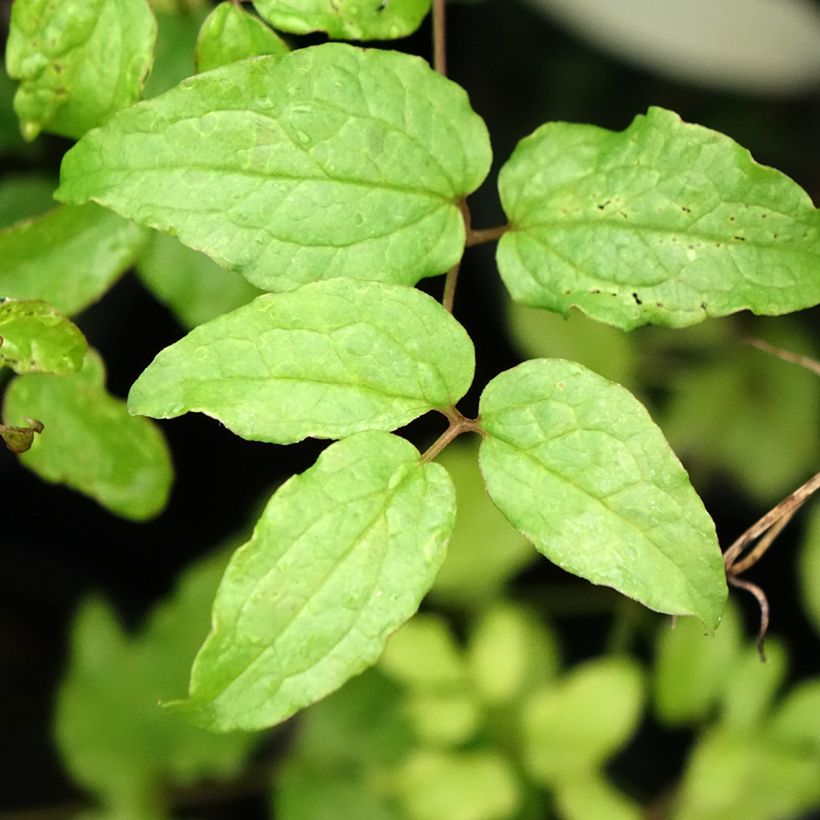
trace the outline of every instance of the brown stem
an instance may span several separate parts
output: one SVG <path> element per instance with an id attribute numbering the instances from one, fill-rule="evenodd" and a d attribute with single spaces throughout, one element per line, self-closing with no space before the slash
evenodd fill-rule
<path id="1" fill-rule="evenodd" d="M 738 576 L 756 564 L 763 556 L 774 541 L 779 535 L 800 507 L 795 507 L 772 526 L 760 539 L 752 551 L 742 559 L 733 564 L 730 569 L 732 575 Z"/>
<path id="2" fill-rule="evenodd" d="M 433 59 L 434 67 L 436 71 L 446 76 L 447 72 L 446 53 L 446 25 L 445 0 L 433 0 L 432 11 Z"/>
<path id="3" fill-rule="evenodd" d="M 754 337 L 748 337 L 743 340 L 748 344 L 783 360 L 803 367 L 820 376 L 820 362 L 810 357 L 799 354 L 773 345 L 761 339 Z"/>
<path id="4" fill-rule="evenodd" d="M 820 471 L 806 482 L 744 532 L 724 553 L 724 562 L 727 572 L 732 572 L 734 564 L 745 547 L 769 529 L 785 516 L 790 515 L 820 488 Z"/>
<path id="5" fill-rule="evenodd" d="M 444 290 L 442 300 L 442 304 L 448 312 L 453 313 L 455 294 L 457 286 L 461 263 L 460 259 L 447 273 L 445 280 Z M 465 199 L 461 199 L 457 204 L 461 213 L 465 229 L 465 236 L 469 237 L 471 230 L 471 213 Z"/>
<path id="6" fill-rule="evenodd" d="M 422 456 L 422 460 L 426 463 L 432 461 L 454 440 L 463 433 L 472 432 L 483 434 L 479 419 L 469 419 L 462 415 L 455 407 L 450 407 L 447 411 L 443 411 L 450 423 L 445 431 L 425 452 Z"/>
<path id="7" fill-rule="evenodd" d="M 766 595 L 760 587 L 744 579 L 737 578 L 730 573 L 727 577 L 730 584 L 735 587 L 743 589 L 753 595 L 757 601 L 760 609 L 760 625 L 758 633 L 757 644 L 758 652 L 762 661 L 766 661 L 764 642 L 769 626 L 770 609 Z"/>
<path id="8" fill-rule="evenodd" d="M 509 225 L 504 225 L 486 229 L 470 230 L 467 236 L 466 247 L 471 247 L 496 241 L 509 229 Z"/>

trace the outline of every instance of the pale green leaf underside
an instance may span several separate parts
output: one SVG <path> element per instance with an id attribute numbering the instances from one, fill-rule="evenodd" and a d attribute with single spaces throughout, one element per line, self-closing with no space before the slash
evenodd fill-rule
<path id="1" fill-rule="evenodd" d="M 169 308 L 186 328 L 190 329 L 249 302 L 260 293 L 238 273 L 221 268 L 209 258 L 184 246 L 174 237 L 154 232 L 136 264 L 137 273 L 142 281 L 155 297 Z"/>
<path id="2" fill-rule="evenodd" d="M 16 0 L 13 6 L 6 56 L 6 65 L 10 76 L 21 81 L 14 102 L 24 136 L 32 140 L 43 130 L 75 138 L 105 121 L 116 111 L 136 101 L 153 58 L 156 24 L 146 0 Z"/>
<path id="3" fill-rule="evenodd" d="M 655 610 L 669 614 L 695 614 L 711 629 L 719 623 L 726 595 L 723 564 L 713 525 L 684 470 L 644 408 L 628 391 L 575 363 L 545 359 L 529 361 L 496 377 L 485 389 L 480 405 L 482 425 L 488 434 L 481 445 L 480 460 L 489 494 L 501 511 L 546 557 L 563 568 L 594 583 L 609 586 Z"/>
<path id="4" fill-rule="evenodd" d="M 214 603 L 212 631 L 194 663 L 189 701 L 178 705 L 200 723 L 215 730 L 256 729 L 277 723 L 329 693 L 376 661 L 389 635 L 415 612 L 440 566 L 455 517 L 454 491 L 445 470 L 436 464 L 424 464 L 412 444 L 388 433 L 362 433 L 329 446 L 311 469 L 287 482 L 274 494 L 251 539 L 231 560 Z"/>
<path id="5" fill-rule="evenodd" d="M 8 424 L 23 424 L 26 418 L 36 418 L 45 425 L 44 431 L 34 439 L 31 449 L 19 457 L 22 463 L 45 480 L 66 485 L 93 498 L 116 514 L 135 520 L 147 519 L 160 512 L 167 499 L 172 479 L 170 456 L 161 433 L 150 420 L 130 417 L 123 402 L 107 393 L 104 387 L 104 370 L 98 356 L 89 350 L 81 371 L 75 374 L 60 376 L 37 374 L 16 377 L 5 394 L 4 421 Z"/>
<path id="6" fill-rule="evenodd" d="M 47 303 L 40 301 L 24 301 L 8 300 L 0 304 L 0 367 L 7 366 L 19 374 L 35 372 L 62 374 L 73 372 L 81 367 L 87 344 L 85 338 L 79 329 Z"/>
<path id="7" fill-rule="evenodd" d="M 385 40 L 401 38 L 412 34 L 420 25 L 430 8 L 431 0 L 333 0 L 254 0 L 254 6 L 262 17 L 279 30 L 299 34 L 320 31 L 327 32 L 331 38 L 354 40 Z"/>
<path id="8" fill-rule="evenodd" d="M 521 142 L 499 175 L 499 189 L 512 228 L 500 239 L 497 261 L 503 278 L 515 301 L 565 314 L 574 306 L 594 318 L 627 329 L 648 323 L 680 327 L 747 309 L 757 314 L 776 315 L 809 307 L 820 301 L 820 218 L 804 190 L 780 172 L 757 164 L 746 150 L 721 133 L 682 122 L 674 113 L 653 107 L 621 133 L 590 126 L 561 123 L 549 123 Z"/>
<path id="9" fill-rule="evenodd" d="M 217 419 L 242 438 L 279 443 L 292 443 L 308 437 L 339 438 L 364 430 L 393 430 L 434 408 L 444 409 L 459 400 L 471 385 L 475 355 L 467 333 L 435 300 L 417 290 L 396 286 L 340 279 L 308 284 L 288 293 L 262 295 L 249 304 L 198 327 L 181 340 L 160 353 L 132 387 L 128 400 L 131 413 L 169 419 L 194 410 Z"/>
<path id="10" fill-rule="evenodd" d="M 258 19 L 230 1 L 226 0 L 213 9 L 202 25 L 196 44 L 195 60 L 198 72 L 206 71 L 250 57 L 266 55 L 284 55 L 289 51 L 289 47 L 278 35 Z"/>
<path id="11" fill-rule="evenodd" d="M 145 231 L 104 208 L 91 204 L 82 206 L 63 206 L 30 220 L 19 223 L 0 231 L 0 258 L 3 262 L 0 272 L 0 297 L 11 297 L 23 300 L 44 300 L 66 315 L 75 314 L 97 300 L 134 260 L 145 239 Z"/>
<path id="12" fill-rule="evenodd" d="M 264 290 L 288 290 L 308 281 L 341 276 L 413 285 L 422 277 L 445 272 L 462 256 L 465 233 L 457 201 L 478 187 L 490 167 L 490 147 L 485 125 L 471 109 L 466 94 L 418 58 L 389 51 L 367 51 L 340 44 L 327 44 L 281 56 L 245 60 L 193 77 L 161 97 L 132 107 L 83 139 L 65 156 L 58 198 L 75 203 L 93 200 L 145 225 L 178 235 L 182 243 L 206 253 L 222 266 L 238 270 Z"/>

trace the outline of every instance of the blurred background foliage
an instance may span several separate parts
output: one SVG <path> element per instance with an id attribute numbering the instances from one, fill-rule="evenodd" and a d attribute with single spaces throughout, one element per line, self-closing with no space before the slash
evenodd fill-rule
<path id="1" fill-rule="evenodd" d="M 820 508 L 802 512 L 750 577 L 766 589 L 774 611 L 767 665 L 760 665 L 752 641 L 758 615 L 751 599 L 735 600 L 714 637 L 686 619 L 676 624 L 548 566 L 486 500 L 470 443 L 458 442 L 441 457 L 457 483 L 459 520 L 446 564 L 420 615 L 395 634 L 378 666 L 279 729 L 258 735 L 209 736 L 157 708 L 157 702 L 184 694 L 191 659 L 207 631 L 210 605 L 223 565 L 277 480 L 311 465 L 322 445 L 314 442 L 286 449 L 239 440 L 203 417 L 189 416 L 166 423 L 178 477 L 168 510 L 148 525 L 123 521 L 62 487 L 44 485 L 0 452 L 4 507 L 0 663 L 6 749 L 0 818 L 195 818 L 273 817 L 292 820 L 534 820 L 542 818 L 796 818 L 820 815 Z M 450 75 L 466 87 L 493 135 L 496 171 L 519 139 L 548 119 L 566 119 L 620 129 L 652 103 L 672 108 L 685 118 L 726 132 L 761 160 L 790 174 L 820 202 L 820 5 L 808 2 L 637 0 L 453 0 L 449 20 Z M 476 342 L 479 375 L 463 410 L 473 412 L 479 388 L 500 370 L 535 355 L 574 359 L 631 389 L 644 401 L 683 461 L 715 520 L 724 546 L 817 468 L 820 383 L 814 374 L 745 343 L 750 337 L 817 358 L 817 310 L 772 320 L 741 315 L 683 330 L 644 328 L 627 335 L 574 313 L 567 319 L 511 305 L 498 279 L 490 249 L 482 246 L 466 256 L 455 310 Z M 121 396 L 156 352 L 187 329 L 254 297 L 254 288 L 168 237 L 152 235 L 131 272 L 77 321 L 107 362 L 110 390 Z M 50 209 L 65 140 L 46 136 L 25 144 L 10 104 L 15 86 L 0 76 L 0 228 Z M 193 72 L 196 35 L 211 4 L 202 0 L 151 0 L 160 25 L 156 61 L 144 94 L 157 95 Z M 473 222 L 483 228 L 503 221 L 491 183 L 474 197 Z M 421 446 L 439 433 L 435 420 L 422 419 L 406 432 Z M 427 26 L 397 47 L 427 55 L 430 32 Z M 441 281 L 426 281 L 424 288 L 437 295 Z"/>

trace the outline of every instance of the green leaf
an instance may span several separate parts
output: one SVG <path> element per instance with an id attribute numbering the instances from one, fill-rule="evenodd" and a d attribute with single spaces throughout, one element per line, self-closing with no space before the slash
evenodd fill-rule
<path id="1" fill-rule="evenodd" d="M 444 564 L 429 595 L 435 601 L 468 609 L 481 609 L 492 599 L 499 595 L 502 587 L 518 572 L 538 558 L 534 549 L 509 523 L 492 503 L 487 495 L 477 460 L 478 445 L 474 442 L 466 442 L 462 439 L 450 445 L 435 461 L 446 468 L 455 483 L 459 513 Z"/>
<path id="2" fill-rule="evenodd" d="M 82 140 L 64 158 L 58 199 L 78 203 L 94 200 L 145 225 L 176 234 L 184 244 L 208 254 L 223 266 L 238 270 L 264 290 L 289 290 L 307 281 L 342 276 L 412 285 L 423 277 L 446 272 L 462 255 L 465 232 L 458 201 L 478 187 L 489 169 L 491 153 L 485 124 L 471 109 L 465 92 L 418 58 L 399 53 L 326 44 L 279 57 L 271 56 L 242 61 L 192 78 L 162 97 L 134 106 Z"/>
<path id="3" fill-rule="evenodd" d="M 183 0 L 186 8 L 180 12 L 179 6 L 169 11 L 158 11 L 156 15 L 158 30 L 154 62 L 144 88 L 143 95 L 146 100 L 167 91 L 195 73 L 194 51 L 200 27 L 208 13 L 208 9 L 192 8 L 192 0 Z"/>
<path id="4" fill-rule="evenodd" d="M 169 308 L 183 326 L 190 329 L 243 305 L 259 295 L 259 291 L 238 274 L 221 268 L 207 257 L 184 246 L 175 237 L 154 233 L 136 263 L 137 271 L 141 279 L 155 297 Z"/>
<path id="5" fill-rule="evenodd" d="M 534 692 L 525 706 L 523 714 L 524 745 L 523 750 L 524 763 L 534 779 L 545 786 L 590 775 L 624 744 L 636 729 L 642 709 L 644 687 L 640 668 L 630 659 L 611 657 L 588 662 L 576 668 L 558 683 Z"/>
<path id="6" fill-rule="evenodd" d="M 448 475 L 439 465 L 423 463 L 410 443 L 385 433 L 363 433 L 329 446 L 310 470 L 289 480 L 275 493 L 256 528 L 253 538 L 236 553 L 223 579 L 214 606 L 212 631 L 195 661 L 191 679 L 190 700 L 176 707 L 213 730 L 254 729 L 275 724 L 328 694 L 375 662 L 391 633 L 414 613 L 440 567 L 455 515 L 454 492 Z"/>
<path id="7" fill-rule="evenodd" d="M 740 644 L 742 636 L 739 616 L 734 606 L 727 606 L 722 622 L 714 635 L 705 635 L 702 625 L 694 618 L 678 619 L 674 625 L 662 624 L 659 631 L 653 682 L 655 709 L 662 722 L 670 726 L 676 726 L 700 722 L 707 718 L 719 700 L 736 668 L 741 649 Z"/>
<path id="8" fill-rule="evenodd" d="M 499 175 L 502 203 L 512 225 L 498 246 L 498 266 L 515 301 L 565 314 L 574 306 L 592 317 L 626 330 L 648 323 L 680 327 L 747 309 L 758 314 L 777 315 L 808 307 L 820 301 L 820 219 L 805 191 L 783 174 L 755 163 L 748 152 L 723 134 L 682 122 L 675 113 L 652 107 L 622 132 L 612 132 L 589 125 L 549 123 L 521 142 Z"/>
<path id="9" fill-rule="evenodd" d="M 451 691 L 415 691 L 408 694 L 404 707 L 405 711 L 411 720 L 415 736 L 422 747 L 429 748 L 447 748 L 464 745 L 474 737 L 482 724 L 482 707 L 474 692 L 464 685 Z"/>
<path id="10" fill-rule="evenodd" d="M 820 713 L 820 678 L 816 677 L 799 682 L 785 699 L 772 719 L 769 728 L 769 733 L 772 740 L 786 747 L 802 751 L 820 760 L 820 723 L 817 718 Z"/>
<path id="11" fill-rule="evenodd" d="M 431 0 L 365 0 L 361 2 L 346 0 L 330 3 L 319 0 L 254 0 L 253 4 L 261 16 L 277 29 L 298 34 L 320 31 L 327 32 L 331 38 L 353 40 L 387 40 L 405 37 L 413 33 L 420 25 L 430 8 Z"/>
<path id="12" fill-rule="evenodd" d="M 817 633 L 820 634 L 820 504 L 810 512 L 804 540 L 800 549 L 798 569 L 798 582 L 802 594 L 804 610 L 811 621 Z"/>
<path id="13" fill-rule="evenodd" d="M 100 601 L 88 601 L 80 610 L 74 623 L 69 667 L 60 687 L 55 725 L 58 746 L 65 765 L 76 781 L 94 792 L 119 818 L 166 816 L 160 809 L 160 793 L 168 784 L 183 785 L 205 778 L 218 780 L 236 774 L 257 738 L 247 735 L 214 735 L 191 726 L 187 722 L 158 708 L 158 701 L 183 688 L 195 649 L 207 631 L 210 604 L 228 555 L 220 554 L 198 563 L 186 572 L 174 595 L 154 611 L 142 631 L 132 639 L 125 636 L 109 607 Z"/>
<path id="14" fill-rule="evenodd" d="M 762 662 L 756 646 L 749 646 L 733 664 L 726 688 L 723 693 L 722 724 L 740 732 L 754 729 L 764 723 L 771 711 L 771 704 L 783 682 L 787 671 L 787 655 L 782 642 L 768 637 L 766 644 L 766 663 Z"/>
<path id="15" fill-rule="evenodd" d="M 563 820 L 590 820 L 590 818 L 606 818 L 606 820 L 641 820 L 645 815 L 640 806 L 618 791 L 601 776 L 585 776 L 577 779 L 559 783 L 555 787 L 555 799 Z"/>
<path id="16" fill-rule="evenodd" d="M 172 468 L 166 444 L 159 429 L 148 420 L 129 416 L 124 403 L 105 391 L 103 363 L 95 352 L 89 350 L 81 371 L 75 374 L 62 376 L 36 374 L 16 377 L 5 394 L 4 418 L 6 423 L 17 424 L 27 417 L 39 419 L 46 427 L 28 452 L 21 456 L 22 463 L 45 480 L 66 485 L 93 498 L 117 515 L 136 520 L 144 520 L 157 515 L 166 503 L 172 479 Z"/>
<path id="17" fill-rule="evenodd" d="M 17 373 L 41 372 L 59 374 L 74 372 L 80 369 L 87 347 L 86 339 L 78 328 L 45 302 L 7 300 L 0 303 L 0 367 L 6 365 Z"/>
<path id="18" fill-rule="evenodd" d="M 68 316 L 77 313 L 97 300 L 132 263 L 145 239 L 145 232 L 139 227 L 96 205 L 58 207 L 41 216 L 0 231 L 0 256 L 3 260 L 3 269 L 0 273 L 0 296 L 27 300 L 34 299 L 46 301 Z"/>
<path id="19" fill-rule="evenodd" d="M 431 614 L 419 614 L 407 623 L 391 637 L 379 662 L 379 668 L 389 676 L 407 686 L 421 691 L 457 687 L 466 680 L 466 668 L 460 650 L 446 620 L 439 616 Z"/>
<path id="20" fill-rule="evenodd" d="M 723 564 L 713 525 L 684 470 L 644 408 L 627 390 L 570 361 L 532 360 L 497 376 L 485 389 L 479 406 L 482 425 L 487 434 L 481 446 L 480 461 L 489 494 L 501 511 L 546 557 L 563 568 L 594 583 L 609 586 L 659 612 L 697 615 L 710 629 L 718 626 L 727 594 Z"/>
<path id="21" fill-rule="evenodd" d="M 289 46 L 273 31 L 258 19 L 230 1 L 226 0 L 215 7 L 203 24 L 196 43 L 196 65 L 199 72 L 206 71 L 250 57 L 266 55 L 283 55 L 289 52 Z"/>
<path id="22" fill-rule="evenodd" d="M 520 606 L 497 602 L 476 625 L 470 637 L 468 648 L 468 661 L 474 684 L 483 701 L 493 706 L 508 704 L 522 697 L 535 685 L 539 685 L 554 677 L 559 667 L 558 651 L 554 637 L 542 621 Z"/>
<path id="23" fill-rule="evenodd" d="M 809 371 L 746 346 L 739 347 L 730 340 L 705 362 L 680 368 L 670 386 L 670 399 L 659 421 L 672 446 L 680 453 L 695 476 L 702 480 L 723 481 L 727 474 L 744 490 L 763 504 L 774 504 L 801 483 L 816 467 L 820 443 L 820 381 Z M 787 319 L 758 321 L 756 331 L 771 342 L 787 349 L 813 356 L 811 340 Z"/>
<path id="24" fill-rule="evenodd" d="M 141 0 L 17 0 L 13 5 L 6 54 L 6 65 L 10 76 L 21 81 L 14 103 L 24 137 L 31 141 L 43 130 L 77 139 L 88 130 L 105 122 L 114 113 L 139 99 L 145 77 L 151 64 L 156 33 L 156 24 L 148 4 Z"/>
<path id="25" fill-rule="evenodd" d="M 129 411 L 158 418 L 172 418 L 194 410 L 219 419 L 236 434 L 248 439 L 282 443 L 295 442 L 307 437 L 340 438 L 362 430 L 393 430 L 434 408 L 447 408 L 464 395 L 471 381 L 474 365 L 472 344 L 463 328 L 430 296 L 409 288 L 339 279 L 309 284 L 289 293 L 263 295 L 247 305 L 197 328 L 180 341 L 161 352 L 132 387 L 129 397 Z"/>
<path id="26" fill-rule="evenodd" d="M 802 812 L 816 807 L 820 798 L 820 782 L 817 759 L 769 742 L 765 735 L 733 732 L 727 729 L 720 729 L 709 734 L 698 743 L 688 764 L 677 809 L 672 816 L 676 820 L 733 820 L 741 816 L 745 820 L 764 820 L 801 816 Z"/>
<path id="27" fill-rule="evenodd" d="M 404 811 L 402 816 L 410 820 L 498 820 L 513 817 L 520 801 L 520 786 L 510 763 L 503 757 L 492 751 L 448 752 L 421 750 L 410 757 L 398 773 L 396 786 Z"/>
<path id="28" fill-rule="evenodd" d="M 56 186 L 54 180 L 49 176 L 39 173 L 25 173 L 5 176 L 0 184 L 0 229 L 5 228 L 20 220 L 31 218 L 43 213 L 54 207 L 53 193 Z"/>

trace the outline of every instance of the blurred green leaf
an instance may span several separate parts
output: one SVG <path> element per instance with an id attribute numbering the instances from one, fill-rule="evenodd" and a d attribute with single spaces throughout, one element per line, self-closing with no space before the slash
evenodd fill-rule
<path id="1" fill-rule="evenodd" d="M 202 25 L 196 44 L 196 65 L 199 72 L 206 71 L 250 57 L 265 55 L 284 55 L 290 50 L 288 46 L 277 34 L 258 19 L 230 0 L 226 0 L 214 8 Z"/>
<path id="2" fill-rule="evenodd" d="M 450 474 L 456 489 L 458 512 L 455 529 L 449 545 L 446 559 L 430 594 L 435 601 L 470 609 L 479 609 L 499 593 L 501 587 L 519 571 L 539 558 L 536 550 L 508 522 L 488 497 L 478 464 L 478 442 L 466 442 L 462 439 L 452 444 L 436 459 Z"/>
<path id="3" fill-rule="evenodd" d="M 327 447 L 313 467 L 280 486 L 266 508 L 249 542 L 236 552 L 225 574 L 214 604 L 212 631 L 198 654 L 192 672 L 189 700 L 175 705 L 198 723 L 218 731 L 274 725 L 330 693 L 377 661 L 390 634 L 414 614 L 438 571 L 455 518 L 454 489 L 443 467 L 422 462 L 418 452 L 408 441 L 386 433 L 367 432 L 355 435 Z"/>
<path id="4" fill-rule="evenodd" d="M 712 522 L 685 471 L 645 409 L 626 389 L 606 380 L 578 364 L 558 359 L 535 359 L 500 374 L 487 385 L 480 400 L 480 418 L 486 435 L 481 444 L 480 463 L 490 496 L 502 512 L 551 562 L 594 583 L 609 586 L 658 612 L 697 615 L 711 629 L 719 623 L 727 594 L 723 562 Z"/>
<path id="5" fill-rule="evenodd" d="M 88 344 L 79 328 L 43 301 L 28 301 L 6 300 L 0 303 L 0 367 L 7 366 L 19 374 L 38 372 L 42 373 L 65 374 L 80 370 Z"/>
<path id="6" fill-rule="evenodd" d="M 193 727 L 161 709 L 158 702 L 183 690 L 194 651 L 207 630 L 210 604 L 228 556 L 223 553 L 195 564 L 185 573 L 172 597 L 153 612 L 140 634 L 128 639 L 122 632 L 110 608 L 101 601 L 88 601 L 80 610 L 74 623 L 68 668 L 59 693 L 55 729 L 59 749 L 66 768 L 77 781 L 95 794 L 114 818 L 142 820 L 165 816 L 161 791 L 170 785 L 186 785 L 202 779 L 222 779 L 236 775 L 259 736 L 243 735 L 213 735 Z"/>
<path id="7" fill-rule="evenodd" d="M 48 302 L 67 315 L 75 314 L 96 301 L 131 264 L 145 241 L 145 230 L 96 205 L 59 207 L 31 220 L 21 222 L 0 231 L 0 256 L 3 260 L 3 269 L 0 273 L 0 296 L 21 299 L 38 299 Z"/>
<path id="8" fill-rule="evenodd" d="M 559 668 L 558 650 L 552 632 L 528 610 L 516 605 L 497 602 L 478 621 L 470 635 L 467 656 L 473 682 L 483 701 L 494 706 L 508 704 L 522 697 L 534 687 L 554 678 Z"/>
<path id="9" fill-rule="evenodd" d="M 591 775 L 628 740 L 637 727 L 643 706 L 644 688 L 641 671 L 635 662 L 627 658 L 610 657 L 594 660 L 573 668 L 568 674 L 555 683 L 533 691 L 526 703 L 522 715 L 524 739 L 523 756 L 526 769 L 536 781 L 547 786 Z"/>
<path id="10" fill-rule="evenodd" d="M 430 8 L 431 0 L 377 0 L 373 2 L 351 3 L 327 3 L 321 0 L 254 0 L 254 5 L 261 16 L 277 29 L 297 34 L 319 31 L 327 32 L 331 38 L 350 40 L 387 40 L 405 37 L 413 33 L 420 25 Z"/>
<path id="11" fill-rule="evenodd" d="M 208 257 L 184 246 L 174 237 L 154 232 L 136 263 L 137 271 L 142 281 L 157 298 L 171 310 L 183 326 L 190 329 L 237 308 L 247 303 L 261 293 L 251 285 L 238 273 L 221 268 Z"/>
<path id="12" fill-rule="evenodd" d="M 588 776 L 562 781 L 554 786 L 555 798 L 562 820 L 641 820 L 645 815 L 641 807 L 616 789 L 602 777 Z"/>
<path id="13" fill-rule="evenodd" d="M 789 693 L 780 705 L 771 721 L 769 729 L 771 738 L 786 747 L 801 751 L 813 756 L 820 766 L 820 679 L 816 677 L 800 681 Z"/>
<path id="14" fill-rule="evenodd" d="M 520 799 L 520 788 L 514 771 L 507 759 L 491 751 L 451 752 L 419 751 L 410 757 L 396 774 L 396 789 L 407 820 L 503 820 L 514 817 Z"/>
<path id="15" fill-rule="evenodd" d="M 752 730 L 763 724 L 771 711 L 771 705 L 787 673 L 788 658 L 784 645 L 775 638 L 768 638 L 766 642 L 766 663 L 762 662 L 756 646 L 748 646 L 732 665 L 722 699 L 721 723 L 737 731 Z M 820 722 L 820 711 L 816 718 Z"/>
<path id="16" fill-rule="evenodd" d="M 653 676 L 654 710 L 663 723 L 672 726 L 700 722 L 708 716 L 717 704 L 729 681 L 740 655 L 742 634 L 740 620 L 735 606 L 730 604 L 726 609 L 722 622 L 713 635 L 705 634 L 702 624 L 693 618 L 678 618 L 674 624 L 664 623 L 659 627 Z"/>
<path id="17" fill-rule="evenodd" d="M 17 0 L 13 5 L 6 54 L 6 64 L 9 75 L 21 83 L 14 101 L 24 138 L 31 141 L 43 130 L 77 139 L 88 130 L 103 123 L 114 113 L 139 99 L 145 77 L 151 64 L 156 36 L 156 23 L 147 3 L 141 0 Z"/>
<path id="18" fill-rule="evenodd" d="M 39 172 L 17 173 L 3 177 L 0 183 L 0 229 L 5 228 L 18 221 L 38 216 L 54 207 L 53 193 L 56 188 L 56 181 L 46 174 Z"/>
<path id="19" fill-rule="evenodd" d="M 445 619 L 432 614 L 418 614 L 391 636 L 379 661 L 379 668 L 396 680 L 418 690 L 444 688 L 463 683 L 466 678 L 466 667 L 459 648 Z"/>
<path id="20" fill-rule="evenodd" d="M 820 800 L 820 770 L 817 759 L 771 744 L 762 733 L 737 733 L 727 729 L 719 729 L 709 733 L 698 742 L 687 765 L 677 808 L 672 817 L 676 820 L 767 820 L 797 817 L 803 812 L 817 807 Z"/>
<path id="21" fill-rule="evenodd" d="M 192 330 L 186 337 L 159 353 L 130 389 L 129 411 L 157 418 L 173 418 L 188 412 L 201 412 L 224 423 L 231 430 L 246 439 L 288 444 L 307 438 L 341 438 L 363 430 L 393 430 L 435 408 L 446 409 L 466 393 L 474 373 L 474 348 L 463 327 L 436 301 L 416 289 L 339 278 L 311 283 L 286 293 L 268 294 Z"/>
<path id="22" fill-rule="evenodd" d="M 704 481 L 709 475 L 726 473 L 757 500 L 763 503 L 774 502 L 793 490 L 815 469 L 820 449 L 820 381 L 810 371 L 746 346 L 738 347 L 729 344 L 718 350 L 716 361 L 680 370 L 671 385 L 671 399 L 661 418 L 661 425 L 675 449 Z M 769 341 L 786 349 L 812 355 L 812 344 L 795 325 L 783 319 L 776 321 L 757 321 L 756 328 Z"/>
<path id="23" fill-rule="evenodd" d="M 474 692 L 467 685 L 463 684 L 450 691 L 417 691 L 408 693 L 404 706 L 406 712 L 410 718 L 415 734 L 421 746 L 436 748 L 446 748 L 462 745 L 474 737 L 482 723 L 482 713 L 481 706 Z"/>
<path id="24" fill-rule="evenodd" d="M 804 609 L 819 636 L 820 634 L 820 504 L 816 504 L 809 510 L 807 525 L 803 542 L 800 548 L 798 564 L 798 586 L 802 595 Z"/>
<path id="25" fill-rule="evenodd" d="M 195 73 L 194 51 L 200 27 L 208 12 L 208 8 L 191 8 L 182 14 L 178 10 L 156 13 L 158 31 L 154 62 L 144 88 L 143 96 L 148 99 L 164 93 Z"/>
<path id="26" fill-rule="evenodd" d="M 560 358 L 578 362 L 603 377 L 632 389 L 637 385 L 639 365 L 634 334 L 629 334 L 592 319 L 577 311 L 572 311 L 565 317 L 543 310 L 531 308 L 509 301 L 507 311 L 507 324 L 515 345 L 525 358 Z"/>
<path id="27" fill-rule="evenodd" d="M 820 278 L 816 274 L 820 250 L 820 217 L 806 192 L 784 174 L 756 163 L 747 151 L 723 134 L 684 122 L 672 112 L 654 106 L 619 133 L 585 124 L 547 123 L 521 142 L 499 174 L 499 192 L 511 225 L 499 241 L 497 257 L 501 275 L 516 302 L 565 314 L 574 306 L 594 318 L 627 330 L 649 323 L 680 327 L 747 309 L 757 314 L 780 315 L 820 303 Z"/>
<path id="28" fill-rule="evenodd" d="M 333 43 L 298 50 L 282 58 L 270 56 L 241 61 L 192 77 L 168 93 L 128 109 L 80 141 L 63 158 L 58 199 L 75 203 L 96 201 L 144 224 L 177 235 L 184 244 L 208 254 L 221 265 L 238 271 L 264 290 L 284 291 L 313 280 L 343 277 L 407 284 L 447 271 L 462 255 L 466 228 L 457 202 L 478 187 L 489 171 L 491 152 L 485 123 L 473 111 L 466 93 L 417 57 L 379 49 L 360 49 Z M 378 118 L 371 109 L 373 99 L 379 100 Z"/>
<path id="29" fill-rule="evenodd" d="M 43 433 L 35 439 L 30 450 L 19 457 L 23 464 L 45 480 L 66 485 L 93 498 L 113 512 L 126 518 L 142 520 L 156 516 L 165 506 L 173 476 L 170 457 L 164 438 L 156 425 L 147 419 L 130 417 L 122 401 L 110 395 L 104 388 L 104 367 L 95 351 L 88 351 L 82 369 L 76 374 L 59 376 L 35 374 L 15 377 L 5 394 L 4 421 L 9 424 L 21 424 L 27 417 L 39 419 L 45 426 Z"/>

